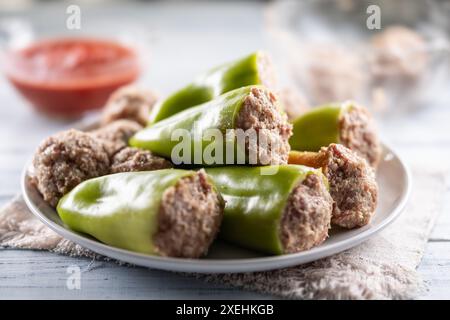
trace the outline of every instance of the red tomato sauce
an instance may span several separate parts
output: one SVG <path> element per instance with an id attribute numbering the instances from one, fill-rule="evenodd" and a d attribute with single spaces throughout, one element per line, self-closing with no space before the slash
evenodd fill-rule
<path id="1" fill-rule="evenodd" d="M 78 116 L 87 111 L 99 108 L 103 106 L 112 92 L 122 86 L 137 80 L 140 70 L 136 53 L 131 49 L 111 41 L 91 39 L 66 38 L 39 41 L 25 48 L 11 52 L 7 56 L 6 74 L 15 87 L 39 110 L 52 116 L 71 117 Z"/>

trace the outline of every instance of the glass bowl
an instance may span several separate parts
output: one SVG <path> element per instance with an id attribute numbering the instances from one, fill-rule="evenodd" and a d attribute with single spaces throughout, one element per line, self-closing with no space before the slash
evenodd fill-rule
<path id="1" fill-rule="evenodd" d="M 435 103 L 439 100 L 450 101 L 448 90 L 450 75 L 449 63 L 450 3 L 442 1 L 404 0 L 393 1 L 379 0 L 305 0 L 303 1 L 275 1 L 267 7 L 265 14 L 265 25 L 270 37 L 270 43 L 276 64 L 281 66 L 284 84 L 293 87 L 304 97 L 309 105 L 313 106 L 335 101 L 354 100 L 366 105 L 378 114 L 388 114 L 403 113 Z M 378 15 L 380 25 L 373 25 L 374 13 Z"/>

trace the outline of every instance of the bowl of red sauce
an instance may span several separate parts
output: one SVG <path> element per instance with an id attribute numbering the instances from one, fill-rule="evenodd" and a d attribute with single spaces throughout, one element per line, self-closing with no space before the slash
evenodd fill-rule
<path id="1" fill-rule="evenodd" d="M 20 49 L 8 52 L 6 56 L 5 70 L 7 77 L 15 87 L 38 111 L 54 117 L 71 118 L 81 116 L 83 113 L 103 107 L 111 93 L 120 87 L 136 80 L 140 72 L 140 67 L 136 50 L 114 41 L 85 38 L 58 38 L 56 39 L 40 40 Z"/>

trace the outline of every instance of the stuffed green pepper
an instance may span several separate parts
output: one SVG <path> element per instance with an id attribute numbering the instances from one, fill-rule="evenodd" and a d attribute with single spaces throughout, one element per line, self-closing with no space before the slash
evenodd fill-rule
<path id="1" fill-rule="evenodd" d="M 82 182 L 60 200 L 57 207 L 57 211 L 63 222 L 73 230 L 91 235 L 100 241 L 113 246 L 137 252 L 163 256 L 196 258 L 205 254 L 217 233 L 222 219 L 224 202 L 203 169 L 197 172 L 177 169 L 162 169 L 164 170 L 119 173 L 92 179 Z"/>
<path id="2" fill-rule="evenodd" d="M 292 125 L 288 123 L 286 114 L 281 110 L 277 97 L 269 90 L 263 86 L 247 86 L 228 92 L 208 102 L 181 112 L 171 117 L 154 124 L 136 133 L 129 141 L 131 146 L 149 150 L 156 154 L 170 159 L 176 164 L 214 165 L 233 164 L 250 164 L 255 165 L 286 164 L 290 150 L 289 139 L 292 133 Z"/>
<path id="3" fill-rule="evenodd" d="M 238 60 L 224 64 L 213 69 L 200 76 L 192 83 L 181 89 L 155 105 L 150 115 L 150 123 L 158 122 L 190 107 L 198 105 L 211 100 L 224 93 L 244 86 L 261 84 L 273 89 L 275 85 L 275 79 L 270 58 L 264 53 L 258 51 Z"/>
<path id="4" fill-rule="evenodd" d="M 351 102 L 346 102 L 341 104 L 331 104 L 315 108 L 305 113 L 293 121 L 293 134 L 289 141 L 292 149 L 302 151 L 319 151 L 321 147 L 326 147 L 332 143 L 339 143 L 354 151 L 369 162 L 375 168 L 379 161 L 381 153 L 381 149 L 374 123 L 368 110 Z"/>
<path id="5" fill-rule="evenodd" d="M 322 168 L 322 171 L 328 180 L 330 194 L 334 201 L 332 219 L 332 223 L 345 228 L 350 228 L 361 227 L 368 224 L 375 213 L 378 197 L 378 186 L 376 180 L 374 169 L 370 166 L 366 160 L 359 156 L 354 152 L 342 145 L 338 144 L 331 144 L 327 147 L 322 147 L 319 152 L 300 151 L 291 151 L 289 159 L 289 164 L 298 164 L 316 168 Z"/>
<path id="6" fill-rule="evenodd" d="M 277 167 L 274 175 L 261 175 L 261 167 L 253 167 L 233 166 L 205 169 L 226 201 L 223 220 L 219 237 L 225 240 L 240 246 L 271 254 L 293 253 L 309 249 L 327 239 L 330 224 L 333 202 L 328 191 L 327 182 L 320 170 L 298 165 L 282 165 Z"/>

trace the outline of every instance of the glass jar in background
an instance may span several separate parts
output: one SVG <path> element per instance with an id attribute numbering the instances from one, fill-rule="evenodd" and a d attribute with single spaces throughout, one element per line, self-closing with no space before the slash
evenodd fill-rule
<path id="1" fill-rule="evenodd" d="M 335 101 L 354 100 L 369 106 L 377 115 L 386 115 L 403 114 L 415 109 L 430 106 L 438 101 L 450 101 L 450 94 L 448 89 L 450 82 L 450 59 L 449 40 L 450 28 L 448 18 L 450 14 L 450 3 L 442 1 L 401 0 L 397 1 L 323 0 L 286 1 L 280 0 L 268 5 L 265 14 L 265 24 L 271 40 L 272 48 L 277 65 L 281 66 L 285 84 L 292 84 L 311 106 L 323 104 Z M 379 9 L 381 29 L 373 29 L 367 19 Z"/>

